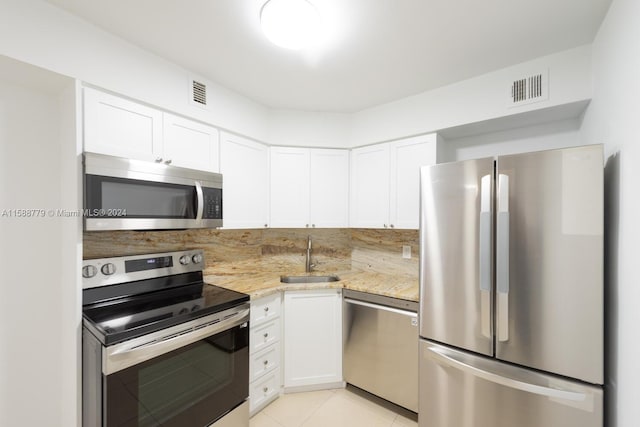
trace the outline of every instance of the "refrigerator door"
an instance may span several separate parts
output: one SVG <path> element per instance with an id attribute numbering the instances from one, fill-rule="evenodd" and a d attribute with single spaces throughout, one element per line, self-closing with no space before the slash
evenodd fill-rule
<path id="1" fill-rule="evenodd" d="M 602 145 L 589 146 L 500 157 L 497 161 L 496 216 L 496 358 L 597 384 L 603 384 L 603 160 Z"/>
<path id="2" fill-rule="evenodd" d="M 494 158 L 482 159 L 428 166 L 421 169 L 420 258 L 420 336 L 487 355 L 493 355 L 492 321 L 493 245 L 493 218 Z"/>
<path id="3" fill-rule="evenodd" d="M 420 339 L 420 366 L 419 427 L 428 427 L 603 427 L 603 393 L 602 388 L 535 372 L 491 359 L 456 350 Z"/>

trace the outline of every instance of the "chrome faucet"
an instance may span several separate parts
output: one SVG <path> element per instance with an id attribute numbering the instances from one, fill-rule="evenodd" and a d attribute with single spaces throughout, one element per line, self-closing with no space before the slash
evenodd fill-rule
<path id="1" fill-rule="evenodd" d="M 311 259 L 312 243 L 311 236 L 308 236 L 308 239 L 306 252 L 305 271 L 306 273 L 310 273 L 315 265 L 311 263 Z"/>

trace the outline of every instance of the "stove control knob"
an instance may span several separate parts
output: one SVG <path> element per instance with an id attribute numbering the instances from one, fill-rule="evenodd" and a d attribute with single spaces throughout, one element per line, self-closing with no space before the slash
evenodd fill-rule
<path id="1" fill-rule="evenodd" d="M 199 311 L 197 310 L 201 309 L 201 307 L 201 306 L 197 304 L 195 305 L 191 308 L 191 312 Z"/>
<path id="2" fill-rule="evenodd" d="M 197 264 L 202 262 L 203 258 L 201 254 L 196 254 L 192 256 L 193 263 Z"/>
<path id="3" fill-rule="evenodd" d="M 179 260 L 180 264 L 184 265 L 188 265 L 189 264 L 191 260 L 189 256 L 185 255 L 182 255 Z"/>
<path id="4" fill-rule="evenodd" d="M 101 268 L 101 272 L 105 275 L 111 275 L 115 273 L 116 269 L 115 265 L 112 263 L 106 263 L 108 264 L 104 264 Z"/>
<path id="5" fill-rule="evenodd" d="M 97 268 L 93 265 L 84 265 L 82 269 L 82 276 L 85 278 L 90 278 L 94 277 L 97 273 Z"/>

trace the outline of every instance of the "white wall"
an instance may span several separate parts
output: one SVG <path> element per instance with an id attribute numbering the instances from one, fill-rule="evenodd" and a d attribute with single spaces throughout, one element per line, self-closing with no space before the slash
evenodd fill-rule
<path id="1" fill-rule="evenodd" d="M 272 110 L 215 83 L 194 75 L 189 71 L 110 34 L 42 0 L 3 0 L 0 4 L 0 54 L 51 70 L 161 108 L 206 122 L 226 130 L 269 144 L 326 147 L 353 147 L 438 131 L 444 129 L 590 98 L 590 46 L 585 46 L 534 60 L 438 89 L 351 114 Z M 506 108 L 512 79 L 540 71 L 550 68 L 550 101 L 513 108 Z M 207 110 L 188 103 L 189 85 L 193 76 L 207 83 L 209 103 Z"/>
<path id="2" fill-rule="evenodd" d="M 461 125 L 485 121 L 546 107 L 550 107 L 591 98 L 591 46 L 583 46 L 577 48 L 540 58 L 410 97 L 359 112 L 354 115 L 350 145 L 355 146 L 407 136 L 428 133 Z M 528 76 L 549 68 L 549 100 L 513 108 L 507 108 L 510 93 L 510 84 L 514 79 Z"/>
<path id="3" fill-rule="evenodd" d="M 264 141 L 268 138 L 267 108 L 221 86 L 200 77 L 172 63 L 106 32 L 48 3 L 38 0 L 2 0 L 0 7 L 0 54 L 48 69 L 177 113 L 187 116 Z M 193 76 L 207 83 L 209 106 L 205 109 L 189 104 L 190 83 Z"/>
<path id="4" fill-rule="evenodd" d="M 286 110 L 271 110 L 269 114 L 269 132 L 268 141 L 275 145 L 342 148 L 348 146 L 348 140 L 351 128 L 352 115 L 340 113 L 320 113 Z"/>
<path id="5" fill-rule="evenodd" d="M 520 153 L 582 145 L 585 143 L 580 132 L 581 119 L 577 118 L 558 121 L 514 129 L 454 139 L 446 139 L 442 146 L 438 161 L 446 162 Z"/>
<path id="6" fill-rule="evenodd" d="M 0 269 L 2 276 L 0 309 L 0 426 L 49 426 L 62 427 L 78 425 L 79 403 L 79 360 L 80 301 L 79 296 L 80 220 L 51 216 L 47 210 L 59 208 L 77 209 L 78 199 L 77 167 L 69 168 L 76 150 L 74 90 L 72 79 L 53 78 L 56 85 L 66 83 L 66 87 L 42 87 L 48 76 L 29 85 L 28 78 L 19 75 L 15 80 L 7 79 L 6 70 L 14 65 L 3 59 L 0 64 L 3 71 L 0 77 L 0 237 Z M 16 217 L 15 209 L 44 209 L 44 216 Z M 34 67 L 17 65 L 14 70 L 29 75 Z"/>
<path id="7" fill-rule="evenodd" d="M 636 0 L 613 0 L 607 16 L 601 27 L 593 45 L 593 99 L 585 115 L 582 130 L 587 143 L 605 143 L 606 165 L 605 169 L 606 225 L 606 255 L 605 264 L 608 357 L 607 366 L 607 391 L 609 398 L 609 420 L 607 427 L 634 427 L 640 425 L 640 408 L 637 388 L 640 383 L 640 341 L 638 331 L 640 323 L 640 275 L 638 271 L 638 247 L 640 240 L 640 3 Z"/>

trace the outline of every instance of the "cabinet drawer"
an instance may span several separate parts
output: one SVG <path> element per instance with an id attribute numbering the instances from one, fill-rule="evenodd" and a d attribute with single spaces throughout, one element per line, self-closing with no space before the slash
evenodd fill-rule
<path id="1" fill-rule="evenodd" d="M 276 293 L 276 294 L 255 300 L 251 302 L 251 312 L 250 319 L 252 326 L 266 322 L 279 316 L 281 310 L 280 293 Z"/>
<path id="2" fill-rule="evenodd" d="M 280 361 L 280 348 L 279 344 L 275 344 L 251 356 L 250 361 L 250 382 L 258 379 L 267 373 L 270 372 L 279 367 Z"/>
<path id="3" fill-rule="evenodd" d="M 280 373 L 279 369 L 275 369 L 275 370 L 261 378 L 259 381 L 256 381 L 250 385 L 250 412 L 252 412 L 274 399 L 279 395 L 280 385 Z"/>
<path id="4" fill-rule="evenodd" d="M 280 323 L 279 319 L 273 319 L 272 321 L 255 327 L 251 324 L 250 339 L 250 353 L 252 354 L 261 350 L 274 343 L 279 340 L 280 332 Z"/>

